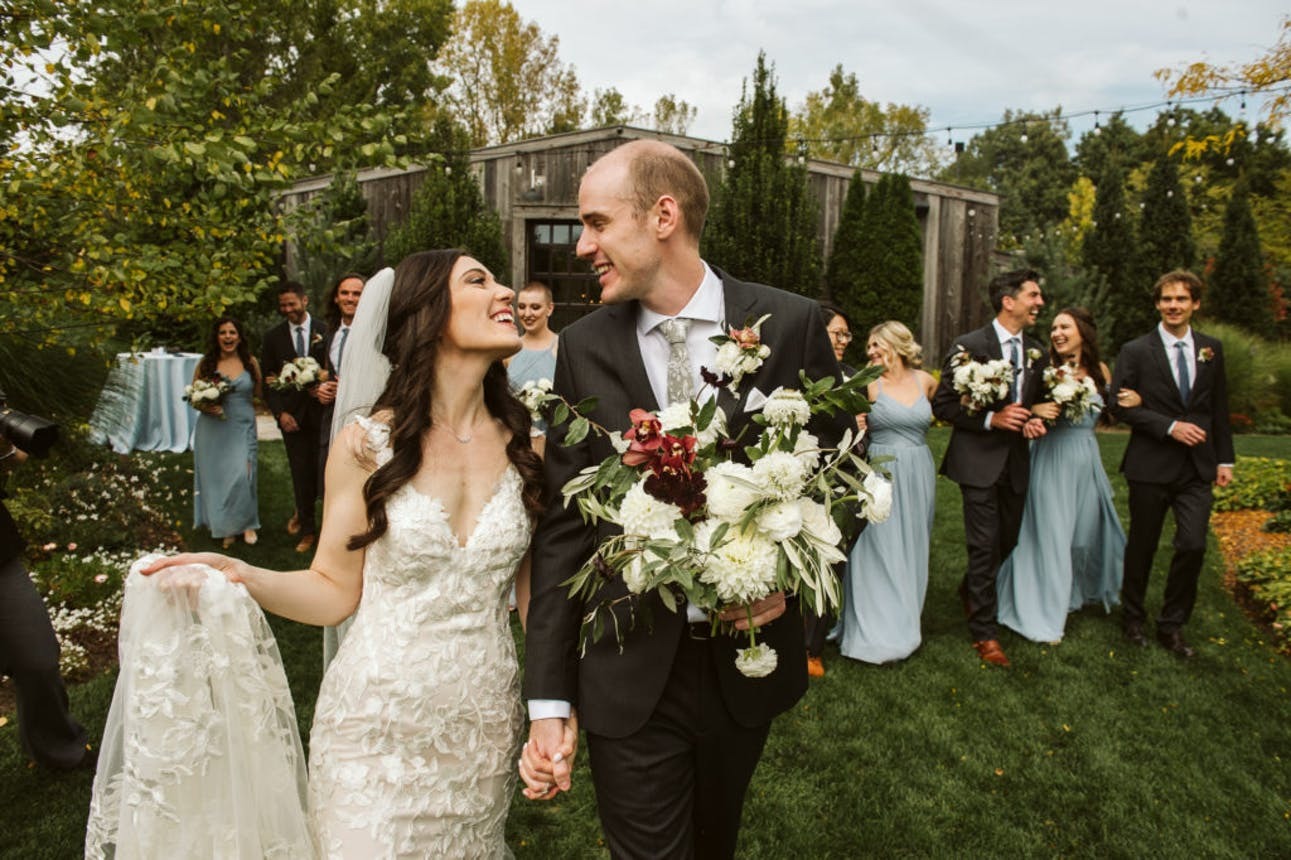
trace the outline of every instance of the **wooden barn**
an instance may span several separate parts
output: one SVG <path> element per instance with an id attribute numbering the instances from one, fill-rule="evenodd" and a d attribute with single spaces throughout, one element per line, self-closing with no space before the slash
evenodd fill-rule
<path id="1" fill-rule="evenodd" d="M 574 255 L 580 227 L 577 215 L 577 185 L 588 164 L 624 141 L 643 138 L 660 139 L 690 153 L 703 172 L 710 177 L 723 171 L 726 157 L 723 143 L 621 126 L 549 136 L 475 150 L 470 161 L 486 200 L 499 214 L 510 251 L 511 271 L 505 274 L 514 286 L 536 279 L 552 287 L 558 306 L 553 327 L 557 328 L 595 306 L 599 289 L 589 267 Z M 999 198 L 991 193 L 926 180 L 912 179 L 917 215 L 922 228 L 924 255 L 924 304 L 920 337 L 929 360 L 937 361 L 953 336 L 990 318 L 984 297 L 997 233 Z M 412 195 L 423 179 L 425 168 L 415 167 L 403 170 L 375 169 L 360 173 L 358 178 L 377 237 L 384 237 L 389 226 L 405 218 Z M 819 207 L 819 231 L 824 255 L 828 255 L 853 169 L 834 162 L 808 160 L 810 183 Z M 327 187 L 330 176 L 299 182 L 283 201 L 290 208 Z M 878 171 L 864 171 L 865 182 L 878 182 Z"/>

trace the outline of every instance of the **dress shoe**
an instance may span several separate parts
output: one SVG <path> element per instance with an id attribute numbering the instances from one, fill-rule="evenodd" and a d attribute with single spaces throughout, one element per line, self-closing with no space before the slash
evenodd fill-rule
<path id="1" fill-rule="evenodd" d="M 982 661 L 998 666 L 1008 668 L 1011 664 L 1001 647 L 997 639 L 974 641 L 973 646 L 977 651 Z"/>
<path id="2" fill-rule="evenodd" d="M 222 539 L 222 546 L 224 549 L 228 549 L 232 547 L 237 539 L 233 536 L 229 536 Z"/>
<path id="3" fill-rule="evenodd" d="M 257 532 L 253 529 L 248 529 L 243 533 L 244 540 L 247 545 L 255 545 L 258 540 Z"/>
<path id="4" fill-rule="evenodd" d="M 1136 622 L 1132 622 L 1124 625 L 1124 636 L 1126 640 L 1133 644 L 1143 648 L 1148 647 L 1149 643 L 1141 624 Z"/>
<path id="5" fill-rule="evenodd" d="M 295 535 L 299 533 L 301 528 L 298 514 L 294 513 L 291 518 L 290 518 L 286 527 L 286 530 L 289 535 Z"/>
<path id="6" fill-rule="evenodd" d="M 1161 646 L 1183 659 L 1188 659 L 1195 656 L 1195 650 L 1184 640 L 1178 630 L 1166 632 L 1157 632 L 1157 639 Z"/>
<path id="7" fill-rule="evenodd" d="M 295 548 L 296 552 L 303 553 L 310 551 L 314 546 L 316 541 L 316 537 L 313 533 L 303 535 L 300 539 Z"/>
<path id="8" fill-rule="evenodd" d="M 825 674 L 822 658 L 818 656 L 807 656 L 807 672 L 810 677 L 823 677 Z"/>

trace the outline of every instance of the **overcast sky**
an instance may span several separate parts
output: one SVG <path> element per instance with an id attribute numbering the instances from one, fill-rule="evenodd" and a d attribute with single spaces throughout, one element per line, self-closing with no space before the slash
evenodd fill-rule
<path id="1" fill-rule="evenodd" d="M 690 134 L 715 140 L 729 138 L 731 112 L 762 48 L 776 67 L 779 93 L 796 109 L 809 91 L 823 89 L 835 63 L 856 75 L 868 100 L 923 105 L 931 110 L 930 126 L 942 128 L 998 121 L 1006 108 L 1042 110 L 1061 105 L 1065 114 L 1164 102 L 1164 90 L 1152 72 L 1202 59 L 1223 63 L 1252 60 L 1277 41 L 1279 21 L 1291 8 L 1272 0 L 1073 0 L 782 0 L 511 0 L 522 17 L 560 39 L 560 58 L 574 66 L 586 91 L 614 86 L 632 103 L 649 109 L 659 95 L 670 91 L 699 109 Z M 1136 128 L 1149 125 L 1157 110 L 1126 115 Z M 1094 124 L 1091 118 L 1071 122 L 1075 135 Z M 968 139 L 973 131 L 955 131 L 955 139 Z M 1237 102 L 1223 105 L 1230 114 L 1238 114 Z"/>

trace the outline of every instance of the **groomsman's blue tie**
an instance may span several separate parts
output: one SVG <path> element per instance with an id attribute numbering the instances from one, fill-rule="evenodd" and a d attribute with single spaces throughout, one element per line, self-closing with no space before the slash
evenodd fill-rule
<path id="1" fill-rule="evenodd" d="M 1013 376 L 1010 388 L 1010 399 L 1014 402 L 1018 402 L 1018 397 L 1020 385 L 1020 379 L 1022 371 L 1020 349 L 1020 339 L 1016 336 L 1009 339 L 1010 349 L 1010 358 L 1013 368 Z"/>
<path id="2" fill-rule="evenodd" d="M 337 373 L 339 373 L 348 336 L 349 328 L 348 326 L 341 329 L 341 337 L 339 345 L 336 366 Z"/>
<path id="3" fill-rule="evenodd" d="M 1186 352 L 1186 344 L 1182 341 L 1176 341 L 1175 346 L 1177 351 L 1176 358 L 1176 366 L 1178 378 L 1178 387 L 1182 399 L 1186 406 L 1189 399 L 1191 387 Z"/>
<path id="4" fill-rule="evenodd" d="M 297 356 L 304 356 L 305 352 L 303 326 L 296 326 L 295 347 Z"/>

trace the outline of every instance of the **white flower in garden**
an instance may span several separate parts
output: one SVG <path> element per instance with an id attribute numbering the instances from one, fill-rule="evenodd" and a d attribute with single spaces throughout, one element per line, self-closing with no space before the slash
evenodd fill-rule
<path id="1" fill-rule="evenodd" d="M 714 587 L 723 604 L 742 605 L 763 598 L 774 589 L 779 550 L 774 543 L 756 532 L 731 529 L 719 545 L 709 549 L 707 566 L 700 574 L 700 580 Z"/>
<path id="2" fill-rule="evenodd" d="M 753 478 L 761 490 L 763 497 L 785 500 L 795 499 L 801 494 L 808 474 L 807 468 L 802 459 L 789 452 L 773 451 L 760 458 L 752 467 Z"/>
<path id="3" fill-rule="evenodd" d="M 802 520 L 802 530 L 820 544 L 836 546 L 842 542 L 842 532 L 829 514 L 823 504 L 808 498 L 800 498 L 797 502 Z"/>
<path id="4" fill-rule="evenodd" d="M 768 539 L 778 542 L 797 536 L 803 525 L 803 516 L 799 505 L 795 502 L 782 502 L 764 508 L 757 516 L 756 525 Z"/>
<path id="5" fill-rule="evenodd" d="M 759 643 L 748 648 L 738 649 L 735 661 L 737 669 L 744 675 L 751 678 L 759 678 L 768 676 L 776 669 L 778 662 L 778 656 L 775 650 L 764 643 Z"/>
<path id="6" fill-rule="evenodd" d="M 682 516 L 680 508 L 673 504 L 661 501 L 648 494 L 644 488 L 644 478 L 626 492 L 619 510 L 619 522 L 625 534 L 652 539 L 665 539 L 678 540 L 674 524 L 676 520 Z"/>
<path id="7" fill-rule="evenodd" d="M 772 426 L 784 427 L 805 425 L 810 419 L 811 413 L 810 407 L 801 392 L 795 389 L 780 387 L 771 392 L 762 408 L 762 413 Z"/>
<path id="8" fill-rule="evenodd" d="M 728 461 L 715 464 L 704 472 L 707 483 L 705 492 L 708 512 L 711 517 L 731 522 L 742 517 L 747 507 L 759 499 L 759 495 L 753 471 L 745 465 Z"/>
<path id="9" fill-rule="evenodd" d="M 880 523 L 887 520 L 891 512 L 893 494 L 891 482 L 877 472 L 872 472 L 863 480 L 863 487 L 869 498 L 864 500 L 861 507 L 861 514 L 872 523 Z"/>

